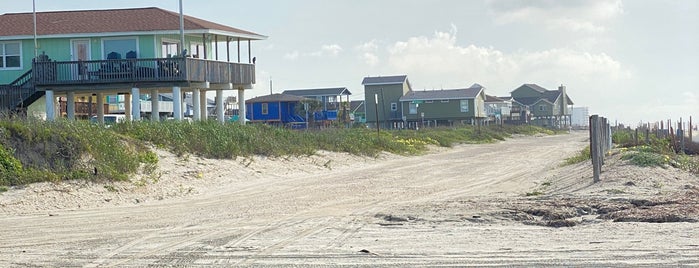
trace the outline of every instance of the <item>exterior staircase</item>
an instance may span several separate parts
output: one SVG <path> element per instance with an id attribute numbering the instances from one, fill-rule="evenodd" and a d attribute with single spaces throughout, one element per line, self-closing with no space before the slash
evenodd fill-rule
<path id="1" fill-rule="evenodd" d="M 42 91 L 37 91 L 32 76 L 32 70 L 30 70 L 9 84 L 5 85 L 0 85 L 0 111 L 26 113 L 26 107 L 43 96 L 46 92 Z"/>

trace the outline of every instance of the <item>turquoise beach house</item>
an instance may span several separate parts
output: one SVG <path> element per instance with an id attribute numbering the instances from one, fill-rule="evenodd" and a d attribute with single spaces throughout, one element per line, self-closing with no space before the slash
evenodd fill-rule
<path id="1" fill-rule="evenodd" d="M 38 114 L 50 120 L 56 117 L 56 99 L 67 100 L 66 117 L 75 118 L 76 103 L 87 98 L 89 105 L 96 101 L 96 107 L 108 107 L 105 103 L 106 97 L 118 95 L 124 100 L 125 114 L 132 120 L 139 120 L 141 116 L 141 103 L 149 100 L 154 120 L 158 120 L 159 98 L 150 98 L 161 93 L 173 93 L 173 114 L 176 119 L 182 119 L 182 94 L 192 94 L 194 110 L 194 121 L 207 118 L 206 101 L 206 91 L 216 90 L 216 108 L 218 120 L 223 121 L 223 90 L 237 90 L 239 100 L 244 100 L 244 91 L 255 85 L 255 59 L 252 55 L 252 41 L 264 40 L 267 36 L 189 16 L 183 16 L 184 44 L 180 32 L 180 13 L 153 7 L 145 8 L 41 12 L 36 13 L 37 46 L 35 50 L 33 13 L 17 13 L 0 15 L 0 110 Z M 97 116 L 103 116 L 105 109 L 96 110 Z"/>

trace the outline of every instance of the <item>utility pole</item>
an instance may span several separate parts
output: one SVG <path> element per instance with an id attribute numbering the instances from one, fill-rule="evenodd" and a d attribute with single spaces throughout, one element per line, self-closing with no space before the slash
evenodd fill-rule
<path id="1" fill-rule="evenodd" d="M 37 20 L 36 7 L 35 0 L 33 0 L 33 24 L 34 52 L 34 58 L 36 59 L 38 56 L 38 50 L 37 31 Z"/>
<path id="2" fill-rule="evenodd" d="M 184 26 L 184 22 L 183 7 L 182 0 L 179 0 L 179 7 L 180 33 L 180 43 L 181 41 L 180 53 L 182 56 L 183 57 L 187 56 L 185 54 L 184 56 L 185 45 Z"/>

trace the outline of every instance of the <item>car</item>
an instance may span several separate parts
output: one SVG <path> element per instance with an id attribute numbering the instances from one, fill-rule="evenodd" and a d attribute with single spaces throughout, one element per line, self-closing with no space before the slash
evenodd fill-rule
<path id="1" fill-rule="evenodd" d="M 118 123 L 126 121 L 126 116 L 123 114 L 106 114 L 103 116 L 104 120 L 104 124 L 108 126 Z M 96 116 L 92 116 L 94 117 L 90 118 L 90 122 L 94 123 L 98 123 L 98 117 Z"/>

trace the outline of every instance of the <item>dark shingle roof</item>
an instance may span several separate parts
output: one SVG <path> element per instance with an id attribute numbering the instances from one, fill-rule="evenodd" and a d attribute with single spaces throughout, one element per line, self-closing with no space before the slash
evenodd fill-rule
<path id="1" fill-rule="evenodd" d="M 543 93 L 547 91 L 549 91 L 548 90 L 536 84 L 525 84 L 522 86 L 525 86 L 535 90 L 536 91 L 541 92 L 539 93 Z"/>
<path id="2" fill-rule="evenodd" d="M 542 93 L 540 97 L 512 98 L 523 105 L 532 105 L 539 101 L 540 100 L 545 100 L 553 104 L 560 97 L 561 93 L 560 91 L 556 90 L 547 90 L 543 92 Z M 570 98 L 566 93 L 567 103 L 568 105 L 572 105 L 574 104 Z"/>
<path id="3" fill-rule="evenodd" d="M 355 112 L 360 109 L 364 109 L 364 105 L 365 101 L 361 100 L 350 101 L 350 111 Z"/>
<path id="4" fill-rule="evenodd" d="M 153 7 L 146 8 L 93 10 L 65 11 L 37 12 L 37 35 L 43 35 L 100 34 L 105 33 L 136 32 L 171 31 L 179 31 L 179 13 Z M 254 40 L 266 39 L 266 36 L 193 17 L 184 15 L 184 30 L 204 33 L 211 30 L 219 32 L 223 35 L 229 35 Z M 9 13 L 0 15 L 0 36 L 33 36 L 33 13 Z"/>
<path id="5" fill-rule="evenodd" d="M 401 75 L 397 76 L 389 76 L 369 77 L 365 77 L 362 82 L 362 85 L 383 85 L 396 84 L 400 84 L 404 83 L 407 79 L 407 75 Z"/>
<path id="6" fill-rule="evenodd" d="M 483 89 L 482 87 L 470 87 L 472 88 L 456 89 L 443 90 L 423 91 L 410 91 L 405 95 L 400 98 L 400 101 L 425 100 L 432 100 L 455 99 L 471 99 L 476 98 Z"/>
<path id="7" fill-rule="evenodd" d="M 278 93 L 276 94 L 260 96 L 247 100 L 246 99 L 246 103 L 254 103 L 275 102 L 297 102 L 302 100 L 306 98 L 303 97 L 286 94 L 280 94 Z"/>
<path id="8" fill-rule="evenodd" d="M 558 99 L 561 94 L 561 92 L 559 91 L 548 91 L 548 90 L 542 94 L 542 98 L 545 99 L 550 102 L 553 103 Z"/>
<path id="9" fill-rule="evenodd" d="M 291 95 L 311 97 L 312 96 L 332 96 L 347 95 L 351 95 L 351 92 L 345 87 L 339 87 L 337 88 L 329 88 L 307 89 L 288 89 L 283 91 L 282 94 L 287 94 Z"/>
<path id="10" fill-rule="evenodd" d="M 504 99 L 499 97 L 488 95 L 486 94 L 485 102 L 503 102 L 506 100 Z"/>

